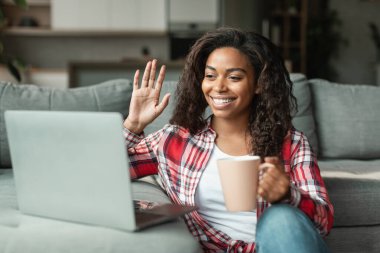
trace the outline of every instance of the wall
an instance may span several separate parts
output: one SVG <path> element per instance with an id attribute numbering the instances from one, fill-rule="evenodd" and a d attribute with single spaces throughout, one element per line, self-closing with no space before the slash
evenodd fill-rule
<path id="1" fill-rule="evenodd" d="M 44 68 L 66 68 L 68 58 L 78 61 L 85 60 L 103 60 L 118 61 L 126 57 L 141 57 L 141 50 L 143 46 L 149 46 L 152 56 L 167 60 L 169 56 L 169 41 L 165 36 L 160 37 L 136 38 L 104 36 L 92 37 L 53 37 L 47 38 L 28 36 L 7 36 L 4 40 L 8 53 L 15 55 L 21 55 L 25 61 L 37 67 Z M 375 71 L 374 67 L 375 57 L 375 48 L 370 36 L 368 22 L 375 22 L 380 28 L 380 1 L 350 0 L 330 0 L 330 8 L 337 10 L 342 22 L 342 33 L 349 42 L 349 46 L 341 48 L 339 58 L 333 61 L 339 76 L 336 82 L 375 84 Z M 265 6 L 260 0 L 241 0 L 237 1 L 231 0 L 225 0 L 224 19 L 224 24 L 230 26 L 238 26 L 244 29 L 261 31 L 261 20 Z"/>
<path id="2" fill-rule="evenodd" d="M 123 60 L 128 61 L 128 57 L 134 59 L 143 57 L 142 48 L 148 48 L 150 53 L 150 58 L 156 58 L 163 61 L 169 60 L 169 40 L 167 36 L 163 35 L 158 35 L 118 36 L 105 35 L 87 36 L 5 36 L 2 40 L 5 46 L 7 54 L 21 57 L 21 58 L 29 67 L 23 75 L 23 82 L 32 83 L 41 86 L 50 86 L 64 89 L 69 87 L 69 74 L 67 70 L 70 62 L 91 62 L 95 61 L 118 62 Z M 4 68 L 0 66 L 0 80 L 7 80 L 15 82 L 15 80 Z M 133 75 L 127 78 L 133 78 Z"/>
<path id="3" fill-rule="evenodd" d="M 342 35 L 348 40 L 349 44 L 347 47 L 342 47 L 341 49 L 339 58 L 333 61 L 339 76 L 336 81 L 346 83 L 375 84 L 375 70 L 374 65 L 376 56 L 376 52 L 374 44 L 371 38 L 370 30 L 368 24 L 370 22 L 375 22 L 380 28 L 380 1 L 348 0 L 330 0 L 330 8 L 336 10 L 342 22 Z"/>
<path id="4" fill-rule="evenodd" d="M 261 32 L 261 22 L 264 16 L 263 10 L 266 4 L 259 0 L 224 0 L 223 20 L 223 24 L 227 26 L 236 27 L 240 27 L 241 29 L 259 32 Z"/>
<path id="5" fill-rule="evenodd" d="M 73 60 L 78 61 L 120 61 L 124 58 L 141 58 L 143 46 L 149 48 L 151 56 L 163 60 L 168 60 L 169 50 L 168 39 L 165 35 L 159 36 L 148 36 L 109 36 L 106 33 L 102 36 L 68 36 L 58 37 L 22 36 L 10 36 L 3 39 L 4 43 L 9 54 L 22 56 L 23 60 L 34 67 L 43 68 L 66 68 L 68 62 Z"/>

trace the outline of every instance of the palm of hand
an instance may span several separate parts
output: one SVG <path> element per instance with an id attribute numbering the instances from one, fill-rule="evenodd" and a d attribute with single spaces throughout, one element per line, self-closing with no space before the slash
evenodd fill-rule
<path id="1" fill-rule="evenodd" d="M 130 112 L 129 116 L 131 120 L 141 122 L 145 122 L 148 124 L 154 120 L 159 114 L 157 106 L 159 101 L 159 92 L 155 89 L 148 87 L 143 87 L 133 91 L 130 106 Z"/>
<path id="2" fill-rule="evenodd" d="M 161 114 L 168 104 L 169 100 L 170 94 L 166 94 L 160 103 L 159 101 L 161 89 L 164 80 L 165 74 L 165 66 L 162 66 L 158 76 L 157 82 L 155 80 L 157 61 L 153 59 L 153 62 L 149 61 L 146 66 L 142 80 L 140 88 L 139 85 L 139 70 L 136 71 L 134 78 L 133 89 L 128 118 L 124 121 L 124 126 L 133 132 L 139 133 L 143 131 L 146 125 L 150 123 Z"/>

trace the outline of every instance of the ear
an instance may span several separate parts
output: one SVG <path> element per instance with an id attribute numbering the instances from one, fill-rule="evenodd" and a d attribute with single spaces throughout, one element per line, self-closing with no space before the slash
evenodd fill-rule
<path id="1" fill-rule="evenodd" d="M 260 94 L 261 93 L 261 89 L 257 86 L 255 89 L 255 94 Z"/>
<path id="2" fill-rule="evenodd" d="M 255 80 L 253 86 L 254 84 L 254 93 L 256 94 L 260 94 L 262 93 L 262 89 L 261 80 L 260 80 L 261 78 L 260 77 Z"/>
<path id="3" fill-rule="evenodd" d="M 258 83 L 258 80 L 255 84 L 255 88 L 254 93 L 256 94 L 260 94 L 261 92 L 261 88 Z"/>

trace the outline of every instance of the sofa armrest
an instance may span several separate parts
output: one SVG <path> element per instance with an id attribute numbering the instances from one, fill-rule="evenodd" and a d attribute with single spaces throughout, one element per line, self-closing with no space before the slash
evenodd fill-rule
<path id="1" fill-rule="evenodd" d="M 149 182 L 141 180 L 137 180 L 132 182 L 132 186 L 133 196 L 134 199 L 145 200 L 159 202 L 165 203 L 169 203 L 171 202 L 169 198 L 163 190 L 163 189 L 159 187 L 159 186 Z"/>
<path id="2" fill-rule="evenodd" d="M 180 219 L 137 232 L 128 232 L 105 228 L 97 226 L 90 226 L 81 224 L 41 218 L 23 215 L 19 211 L 16 202 L 16 195 L 13 178 L 12 170 L 0 170 L 0 253 L 5 251 L 9 253 L 26 252 L 34 253 L 41 252 L 53 252 L 57 253 L 72 252 L 100 253 L 131 252 L 187 252 L 192 253 L 201 252 L 199 244 L 193 237 L 186 227 L 184 221 Z M 132 184 L 134 198 L 143 199 L 161 202 L 170 202 L 169 198 L 165 194 L 160 187 L 143 181 L 134 181 Z"/>

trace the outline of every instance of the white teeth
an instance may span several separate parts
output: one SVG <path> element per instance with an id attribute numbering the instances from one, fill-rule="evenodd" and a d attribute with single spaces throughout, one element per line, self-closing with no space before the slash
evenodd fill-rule
<path id="1" fill-rule="evenodd" d="M 229 103 L 235 99 L 230 98 L 222 99 L 212 98 L 215 104 L 224 104 Z"/>

